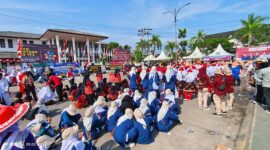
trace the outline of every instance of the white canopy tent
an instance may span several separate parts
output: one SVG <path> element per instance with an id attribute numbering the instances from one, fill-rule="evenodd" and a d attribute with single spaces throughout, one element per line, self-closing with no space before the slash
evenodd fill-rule
<path id="1" fill-rule="evenodd" d="M 188 56 L 184 57 L 184 59 L 197 59 L 205 57 L 206 56 L 202 53 L 201 52 L 198 47 L 196 47 L 192 54 L 191 54 Z"/>
<path id="2" fill-rule="evenodd" d="M 230 56 L 234 56 L 234 55 L 229 53 L 224 50 L 220 44 L 219 44 L 215 51 L 208 55 L 208 57 L 215 57 Z"/>
<path id="3" fill-rule="evenodd" d="M 155 60 L 169 60 L 173 58 L 167 56 L 164 52 L 163 49 L 160 54 Z"/>
<path id="4" fill-rule="evenodd" d="M 152 54 L 148 55 L 148 56 L 144 58 L 144 61 L 154 61 L 156 59 L 155 56 L 154 56 Z"/>

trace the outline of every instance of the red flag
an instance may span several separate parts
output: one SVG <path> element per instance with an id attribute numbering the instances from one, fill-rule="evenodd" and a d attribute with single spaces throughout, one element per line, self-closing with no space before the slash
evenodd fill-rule
<path id="1" fill-rule="evenodd" d="M 21 40 L 19 38 L 17 41 L 17 53 L 19 58 L 21 58 L 21 48 L 22 44 L 21 46 Z"/>

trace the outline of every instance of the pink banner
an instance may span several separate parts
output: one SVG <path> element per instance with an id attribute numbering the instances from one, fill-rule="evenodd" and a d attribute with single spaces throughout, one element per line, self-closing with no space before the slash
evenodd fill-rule
<path id="1" fill-rule="evenodd" d="M 270 55 L 270 46 L 262 46 L 258 47 L 248 47 L 236 48 L 236 57 L 243 60 L 250 59 L 265 55 L 265 56 Z"/>

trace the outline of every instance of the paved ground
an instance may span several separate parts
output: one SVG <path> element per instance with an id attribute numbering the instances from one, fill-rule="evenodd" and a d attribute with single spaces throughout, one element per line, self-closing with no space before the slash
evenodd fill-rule
<path id="1" fill-rule="evenodd" d="M 270 143 L 269 145 L 270 139 L 270 130 L 269 132 L 270 126 L 270 114 L 265 112 L 263 108 L 261 106 L 257 105 L 255 107 L 255 115 L 253 125 L 254 125 L 253 128 L 251 139 L 251 149 L 254 150 L 269 150 L 270 148 Z"/>
<path id="2" fill-rule="evenodd" d="M 137 145 L 131 149 L 152 149 L 161 150 L 165 149 L 172 150 L 209 150 L 213 149 L 215 144 L 223 144 L 230 148 L 234 148 L 238 133 L 241 121 L 244 117 L 247 104 L 248 104 L 247 92 L 243 90 L 236 89 L 236 99 L 234 105 L 234 109 L 228 113 L 221 118 L 210 115 L 214 112 L 214 108 L 213 104 L 210 106 L 211 110 L 209 111 L 204 111 L 198 108 L 197 103 L 197 99 L 194 99 L 190 102 L 184 102 L 181 107 L 182 107 L 182 113 L 180 116 L 183 122 L 183 125 L 179 125 L 172 129 L 171 135 L 160 133 L 154 132 L 153 136 L 155 141 L 149 145 Z M 95 145 L 103 150 L 112 149 L 122 149 L 115 145 L 112 136 L 106 132 L 99 140 L 95 141 Z M 52 117 L 52 125 L 57 127 L 59 120 L 59 115 L 63 109 L 69 105 L 69 102 L 65 102 L 49 106 Z M 27 122 L 25 119 L 21 124 L 22 128 Z M 12 87 L 11 91 L 16 91 L 18 87 Z M 82 115 L 84 110 L 79 111 Z M 63 83 L 67 84 L 67 80 Z M 241 92 L 241 96 L 237 95 Z"/>

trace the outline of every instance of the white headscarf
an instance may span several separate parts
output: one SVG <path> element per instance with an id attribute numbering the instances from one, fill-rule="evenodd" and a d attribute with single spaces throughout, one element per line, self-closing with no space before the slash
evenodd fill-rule
<path id="1" fill-rule="evenodd" d="M 159 111 L 157 116 L 157 120 L 158 122 L 162 120 L 165 116 L 169 109 L 169 107 L 170 107 L 168 102 L 167 101 L 163 101 L 162 105 Z"/>
<path id="2" fill-rule="evenodd" d="M 113 115 L 114 115 L 118 108 L 117 103 L 116 102 L 112 102 L 110 108 L 108 109 L 107 118 L 108 119 Z"/>
<path id="3" fill-rule="evenodd" d="M 131 109 L 127 108 L 125 111 L 125 114 L 119 118 L 117 122 L 117 126 L 121 125 L 123 122 L 129 119 L 132 119 L 133 115 L 133 111 Z"/>
<path id="4" fill-rule="evenodd" d="M 149 79 L 154 78 L 155 78 L 157 71 L 156 70 L 156 66 L 152 66 L 152 67 L 149 73 Z"/>
<path id="5" fill-rule="evenodd" d="M 171 66 L 167 66 L 167 69 L 165 75 L 167 83 L 168 82 L 170 82 L 170 80 L 173 74 L 173 70 Z"/>
<path id="6" fill-rule="evenodd" d="M 145 77 L 147 72 L 146 71 L 147 68 L 144 66 L 143 65 L 142 70 L 140 74 L 141 81 L 142 79 L 143 81 Z"/>
<path id="7" fill-rule="evenodd" d="M 152 102 L 156 97 L 156 93 L 157 92 L 153 91 L 149 93 L 148 102 L 150 106 Z"/>
<path id="8" fill-rule="evenodd" d="M 130 76 L 134 75 L 135 73 L 136 75 L 136 71 L 135 67 L 132 67 L 130 72 L 129 73 Z"/>
<path id="9" fill-rule="evenodd" d="M 142 94 L 137 90 L 135 90 L 133 98 L 134 102 L 135 102 L 141 98 L 142 96 Z"/>
<path id="10" fill-rule="evenodd" d="M 138 108 L 144 115 L 145 113 L 149 108 L 147 104 L 147 100 L 146 99 L 142 99 L 141 102 L 140 107 Z M 146 100 L 146 104 L 145 102 Z"/>

